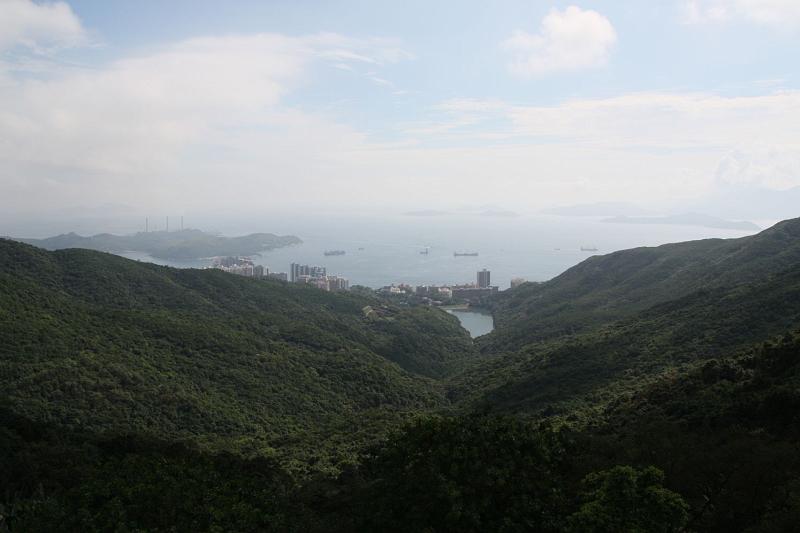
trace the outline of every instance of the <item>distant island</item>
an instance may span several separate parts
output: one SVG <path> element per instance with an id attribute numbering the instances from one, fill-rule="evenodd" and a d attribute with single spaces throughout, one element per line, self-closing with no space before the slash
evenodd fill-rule
<path id="1" fill-rule="evenodd" d="M 464 209 L 453 212 L 433 209 L 428 209 L 409 211 L 402 214 L 406 216 L 425 217 L 464 215 L 469 215 L 489 217 L 505 217 L 510 218 L 517 217 L 520 215 L 513 211 L 501 209 L 489 208 L 490 209 L 478 210 Z"/>
<path id="2" fill-rule="evenodd" d="M 155 258 L 173 260 L 187 260 L 219 256 L 250 256 L 265 251 L 302 242 L 298 237 L 289 235 L 281 236 L 269 233 L 257 233 L 236 237 L 227 237 L 216 235 L 193 229 L 170 232 L 162 231 L 142 232 L 131 235 L 116 235 L 105 233 L 92 236 L 81 236 L 73 232 L 43 239 L 32 239 L 16 238 L 15 240 L 49 250 L 72 248 L 81 248 L 115 253 L 133 251 L 146 253 Z"/>
<path id="3" fill-rule="evenodd" d="M 480 216 L 491 217 L 501 217 L 512 218 L 519 217 L 519 214 L 515 212 L 510 210 L 494 209 L 489 209 L 476 214 L 479 214 Z"/>
<path id="4" fill-rule="evenodd" d="M 406 216 L 423 216 L 421 217 L 430 216 L 442 216 L 450 214 L 446 211 L 427 209 L 423 210 L 418 210 L 410 211 L 403 213 Z"/>
<path id="5" fill-rule="evenodd" d="M 551 215 L 576 217 L 615 216 L 643 216 L 649 214 L 646 210 L 633 204 L 622 202 L 595 202 L 597 203 L 581 204 L 549 208 L 542 210 L 541 213 Z"/>
<path id="6" fill-rule="evenodd" d="M 731 221 L 707 215 L 695 213 L 687 213 L 687 214 L 647 217 L 640 217 L 618 216 L 602 220 L 602 222 L 612 223 L 635 224 L 654 224 L 677 225 L 687 225 L 704 227 L 718 229 L 725 229 L 747 231 L 758 231 L 762 228 L 751 222 L 747 221 Z"/>

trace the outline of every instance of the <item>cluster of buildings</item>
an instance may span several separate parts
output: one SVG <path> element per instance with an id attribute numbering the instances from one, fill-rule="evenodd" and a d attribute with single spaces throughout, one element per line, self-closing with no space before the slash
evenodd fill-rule
<path id="1" fill-rule="evenodd" d="M 262 265 L 256 265 L 251 259 L 237 256 L 216 257 L 211 267 L 234 274 L 254 278 L 268 278 L 295 283 L 306 284 L 328 291 L 338 291 L 349 290 L 349 280 L 339 276 L 327 275 L 325 267 L 305 265 L 291 263 L 290 273 L 280 272 L 272 272 Z"/>
<path id="2" fill-rule="evenodd" d="M 290 267 L 289 280 L 294 283 L 300 282 L 301 283 L 306 281 L 309 279 L 317 279 L 326 277 L 326 267 L 304 265 L 296 263 L 292 263 Z"/>
<path id="3" fill-rule="evenodd" d="M 327 291 L 340 291 L 349 289 L 349 281 L 345 278 L 333 275 L 327 275 L 325 267 L 305 265 L 292 263 L 290 267 L 289 281 L 293 283 L 299 283 L 312 285 Z"/>
<path id="4" fill-rule="evenodd" d="M 215 258 L 211 267 L 227 272 L 245 277 L 279 279 L 277 280 L 287 281 L 287 274 L 282 272 L 270 272 L 269 269 L 261 265 L 255 265 L 251 259 L 235 256 L 229 256 Z"/>
<path id="5" fill-rule="evenodd" d="M 405 295 L 412 295 L 435 304 L 441 303 L 452 300 L 463 301 L 471 303 L 478 303 L 483 299 L 498 292 L 498 286 L 491 286 L 491 273 L 486 269 L 477 272 L 477 283 L 457 285 L 446 285 L 442 286 L 430 285 L 413 286 L 404 284 L 383 287 L 380 291 L 390 294 Z"/>
<path id="6" fill-rule="evenodd" d="M 292 263 L 288 274 L 284 272 L 272 272 L 262 265 L 255 265 L 251 259 L 234 256 L 216 258 L 211 267 L 246 277 L 276 279 L 295 283 L 311 285 L 326 291 L 349 291 L 349 280 L 343 277 L 327 274 L 325 267 Z M 454 300 L 472 303 L 478 303 L 485 298 L 499 291 L 498 287 L 491 284 L 491 272 L 485 268 L 477 272 L 476 283 L 456 285 L 426 285 L 414 286 L 406 284 L 393 285 L 382 288 L 378 291 L 390 294 L 413 296 L 435 304 Z M 511 288 L 518 286 L 527 280 L 515 277 L 511 282 Z"/>

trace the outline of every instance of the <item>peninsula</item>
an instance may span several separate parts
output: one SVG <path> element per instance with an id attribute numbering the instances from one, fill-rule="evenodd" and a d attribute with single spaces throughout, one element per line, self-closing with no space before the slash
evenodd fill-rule
<path id="1" fill-rule="evenodd" d="M 745 231 L 757 231 L 762 229 L 754 223 L 747 221 L 731 221 L 707 215 L 695 213 L 688 213 L 676 215 L 642 217 L 618 216 L 602 220 L 602 222 L 611 223 L 638 224 L 688 225 L 718 229 L 727 229 Z"/>
<path id="2" fill-rule="evenodd" d="M 130 235 L 116 235 L 105 233 L 92 236 L 82 236 L 75 233 L 69 233 L 42 239 L 34 239 L 16 238 L 15 240 L 50 250 L 70 248 L 81 248 L 116 253 L 130 251 L 143 252 L 160 259 L 187 260 L 218 256 L 250 256 L 265 251 L 303 242 L 298 237 L 290 235 L 282 236 L 269 233 L 257 233 L 235 237 L 226 237 L 192 229 L 171 232 L 163 231 L 140 232 Z"/>

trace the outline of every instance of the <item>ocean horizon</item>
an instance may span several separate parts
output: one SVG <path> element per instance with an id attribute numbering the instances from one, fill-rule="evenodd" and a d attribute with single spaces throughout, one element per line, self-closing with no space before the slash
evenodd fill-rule
<path id="1" fill-rule="evenodd" d="M 485 268 L 491 271 L 491 283 L 503 289 L 509 288 L 512 278 L 523 278 L 529 281 L 546 281 L 593 255 L 607 254 L 618 250 L 708 238 L 734 238 L 750 235 L 752 231 L 727 230 L 693 226 L 618 224 L 603 223 L 600 217 L 523 216 L 499 217 L 473 215 L 416 216 L 396 215 L 392 216 L 337 216 L 267 217 L 241 220 L 221 219 L 202 221 L 190 226 L 231 236 L 260 232 L 297 235 L 303 243 L 264 252 L 254 258 L 254 263 L 264 265 L 272 272 L 288 272 L 291 262 L 325 267 L 328 273 L 348 278 L 351 284 L 377 288 L 391 284 L 432 285 L 449 285 L 475 282 L 477 271 Z M 177 261 L 157 259 L 142 253 L 131 252 L 122 255 L 130 258 L 183 268 L 201 268 L 211 265 L 209 260 Z M 326 250 L 345 250 L 345 255 L 324 256 Z M 475 252 L 477 256 L 454 256 L 454 252 Z M 581 247 L 598 249 L 584 252 Z"/>

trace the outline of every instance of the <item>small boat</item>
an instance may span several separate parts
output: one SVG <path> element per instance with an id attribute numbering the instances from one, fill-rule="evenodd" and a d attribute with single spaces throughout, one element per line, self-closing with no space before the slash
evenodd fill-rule
<path id="1" fill-rule="evenodd" d="M 429 247 L 425 247 L 425 249 L 419 252 L 422 255 L 428 255 L 429 253 Z"/>
<path id="2" fill-rule="evenodd" d="M 593 252 L 598 251 L 598 248 L 593 246 L 581 246 L 580 249 L 582 251 Z"/>
<path id="3" fill-rule="evenodd" d="M 479 254 L 476 252 L 454 252 L 454 257 L 477 257 Z"/>

